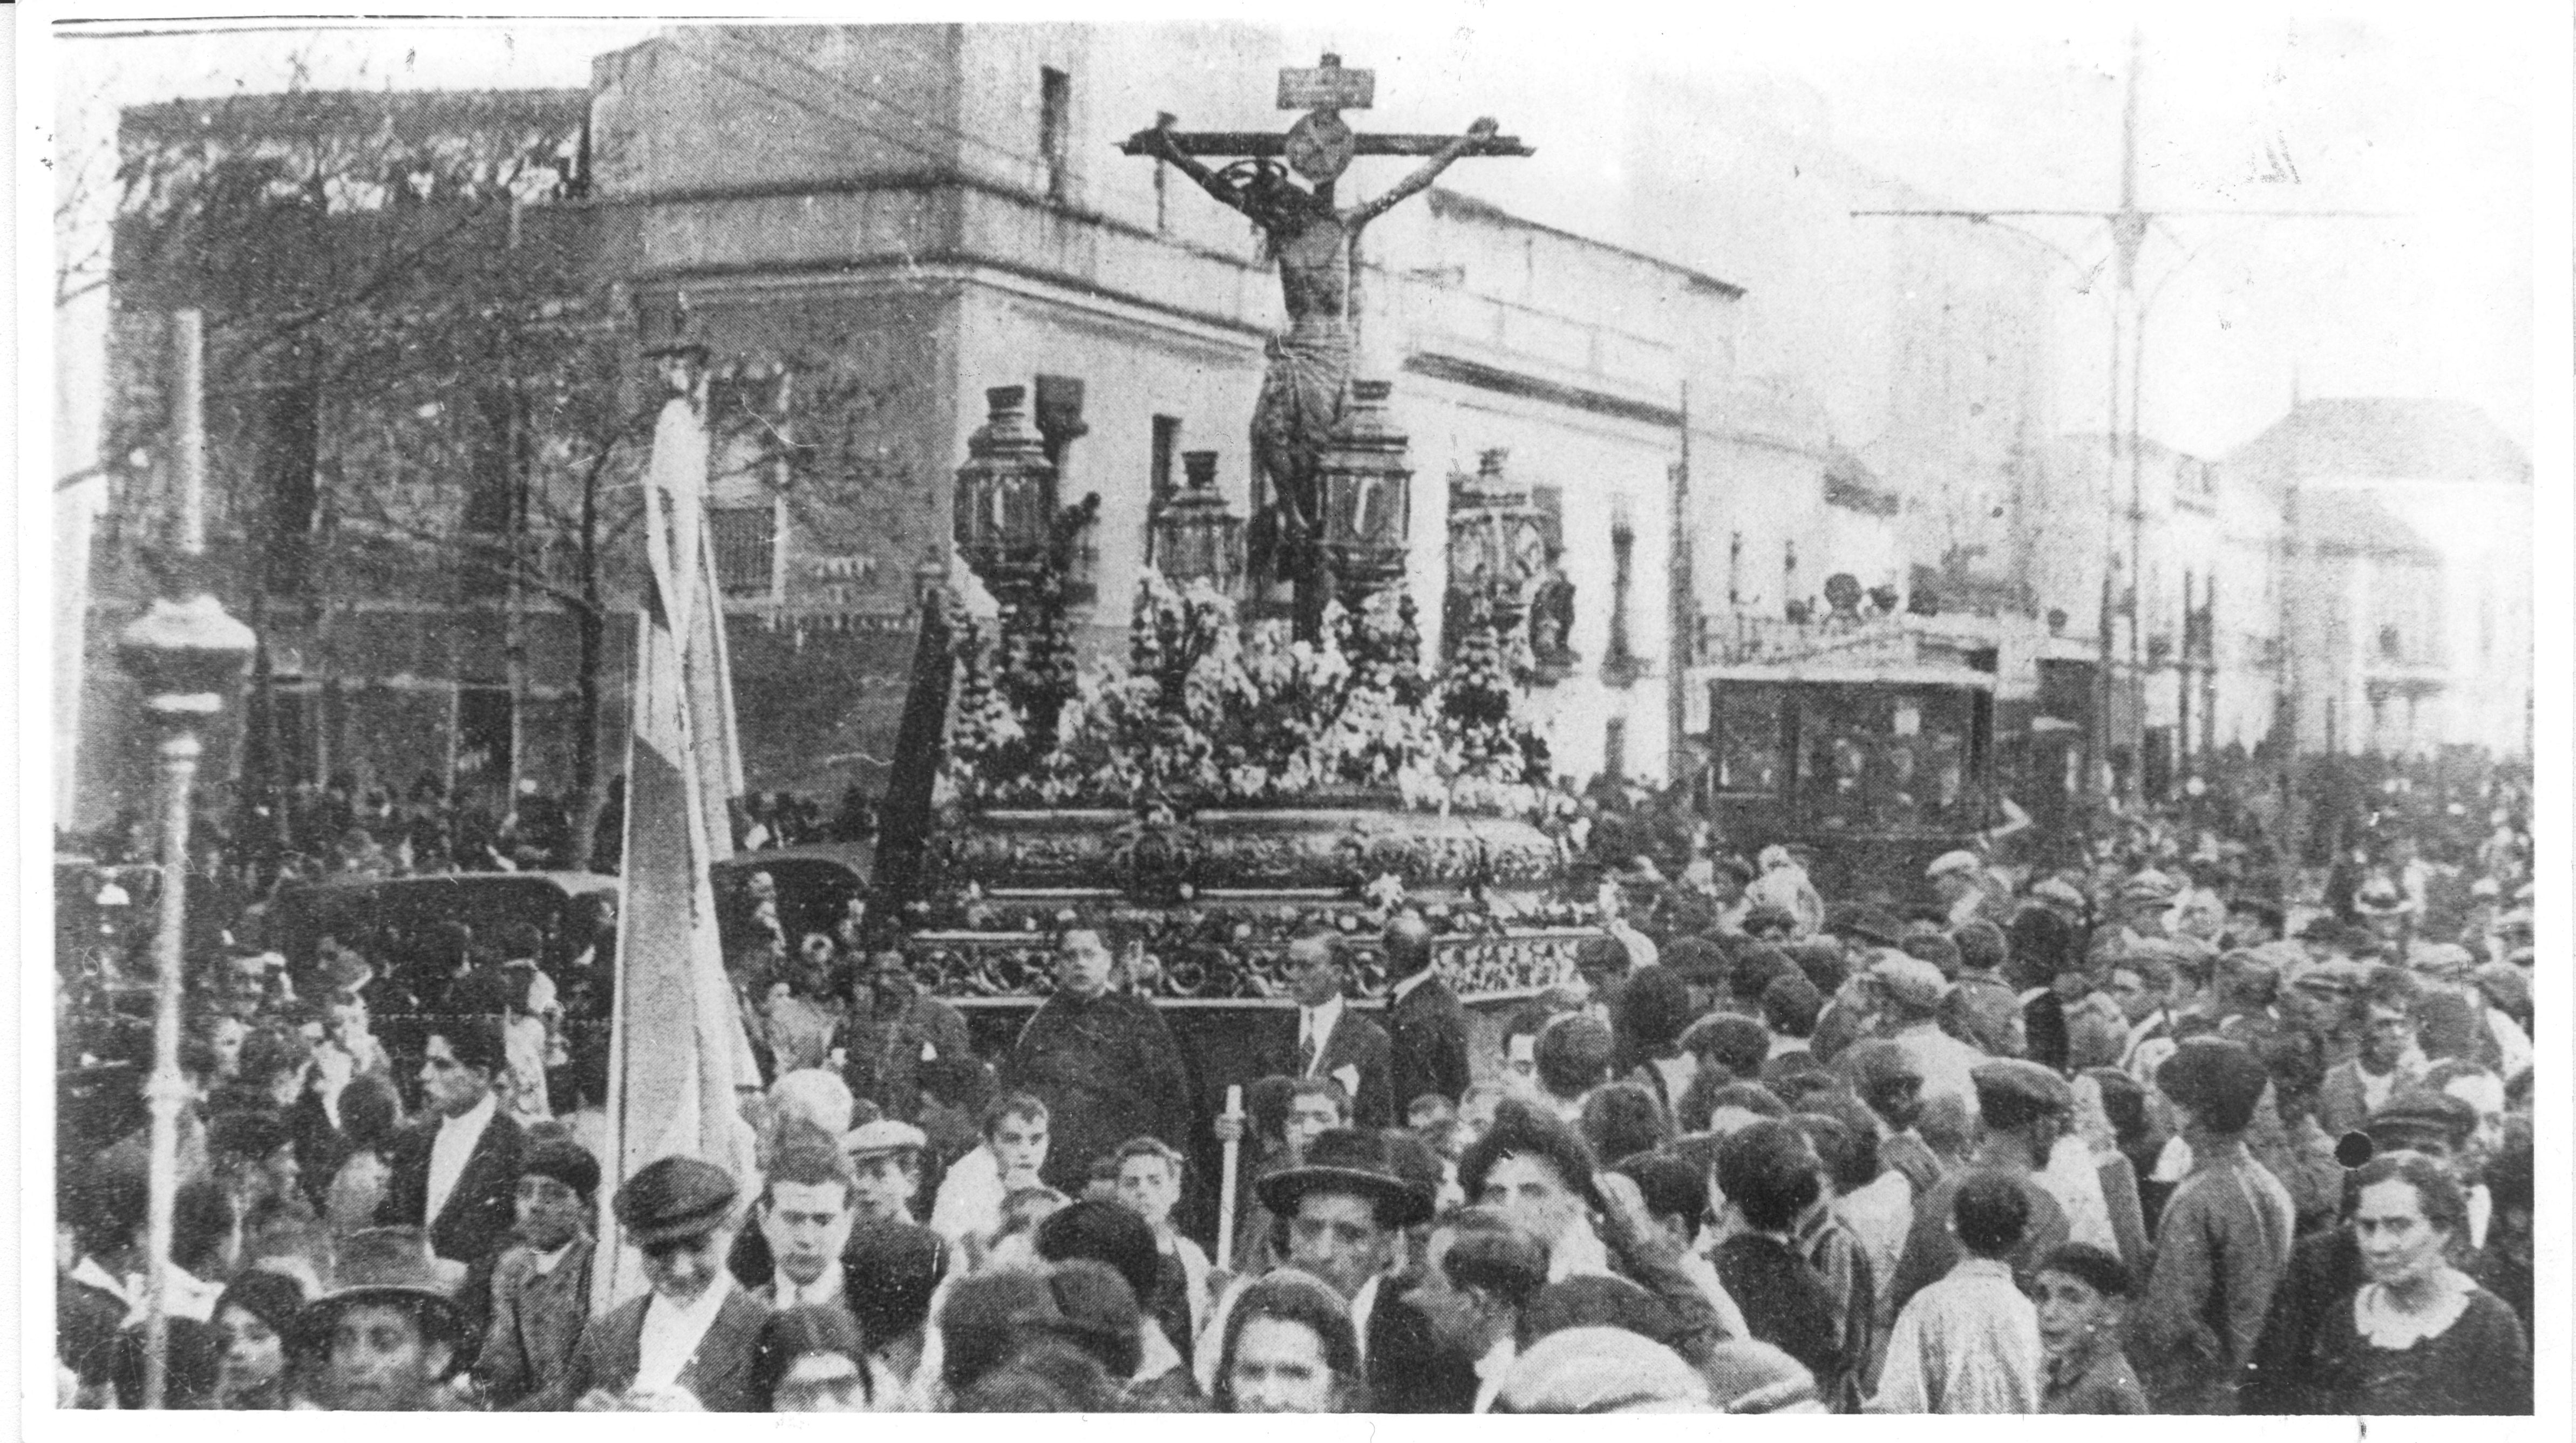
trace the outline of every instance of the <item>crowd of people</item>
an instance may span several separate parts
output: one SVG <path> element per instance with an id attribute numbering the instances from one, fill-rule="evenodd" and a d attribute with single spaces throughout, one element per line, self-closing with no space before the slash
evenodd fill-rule
<path id="1" fill-rule="evenodd" d="M 965 1020 L 856 909 L 829 934 L 760 937 L 736 969 L 762 1086 L 742 1100 L 760 1144 L 749 1176 L 682 1155 L 612 1178 L 595 1093 L 560 1026 L 614 927 L 576 955 L 524 928 L 462 939 L 434 999 L 404 991 L 358 938 L 287 969 L 222 950 L 191 977 L 168 1292 L 167 1405 L 235 1409 L 738 1411 L 2509 1413 L 2530 1411 L 2533 1233 L 2531 856 L 2521 815 L 2452 826 L 2432 848 L 2395 808 L 2338 845 L 2338 875 L 2283 888 L 2261 849 L 2174 817 L 2139 817 L 2062 868 L 1974 849 L 1826 898 L 1797 847 L 1737 857 L 1704 831 L 1663 836 L 1597 803 L 1576 819 L 1601 906 L 1572 978 L 1495 1016 L 1474 1014 L 1449 987 L 1433 929 L 1401 911 L 1384 928 L 1385 998 L 1361 999 L 1351 938 L 1325 929 L 1291 943 L 1285 975 L 1297 1015 L 1238 1112 L 1201 1116 L 1190 1061 L 1106 918 L 1071 916 L 1056 933 L 1054 986 L 1010 1046 L 979 1057 Z M 68 1138 L 57 1193 L 58 1385 L 67 1406 L 136 1407 L 145 1375 L 147 1138 Z M 602 1210 L 640 1254 L 646 1293 L 595 1312 Z M 1212 1132 L 1240 1162 L 1231 1218 L 1200 1168 Z M 398 1057 L 373 1031 L 391 1004 L 429 1019 Z"/>

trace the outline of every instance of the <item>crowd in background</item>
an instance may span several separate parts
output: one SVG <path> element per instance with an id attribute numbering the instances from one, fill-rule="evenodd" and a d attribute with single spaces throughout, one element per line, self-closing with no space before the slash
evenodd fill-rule
<path id="1" fill-rule="evenodd" d="M 1219 1250 L 1185 1056 L 1110 921 L 1077 915 L 1057 932 L 1055 986 L 1011 1046 L 978 1054 L 964 1019 L 854 907 L 831 930 L 789 937 L 756 884 L 731 949 L 762 1089 L 743 1103 L 760 1141 L 751 1176 L 673 1156 L 619 1180 L 605 1173 L 595 1032 L 615 940 L 613 908 L 562 938 L 515 926 L 445 937 L 428 967 L 339 934 L 290 967 L 260 936 L 269 889 L 207 887 L 193 924 L 170 1296 L 170 1404 L 220 1408 L 1002 1411 L 2512 1413 L 2531 1409 L 2533 966 L 2528 792 L 2505 780 L 2430 783 L 2392 774 L 2350 787 L 2315 857 L 2197 799 L 2124 816 L 2056 856 L 2004 836 L 1826 897 L 1798 847 L 1738 856 L 1704 824 L 1616 786 L 1595 789 L 1559 819 L 1604 919 L 1566 983 L 1481 1019 L 1449 990 L 1430 927 L 1401 913 L 1386 927 L 1384 1008 L 1360 1006 L 1348 939 L 1320 930 L 1288 952 L 1297 1033 L 1218 1130 L 1243 1156 L 1231 1251 Z M 59 1385 L 67 1404 L 132 1407 L 141 1395 L 147 1144 L 137 1131 L 63 1137 L 56 1212 Z M 489 829 L 429 793 L 402 804 L 325 788 L 294 824 L 405 869 L 474 857 L 551 866 L 570 831 L 565 808 L 524 803 Z M 614 1214 L 651 1291 L 594 1315 L 597 1223 Z M 746 816 L 781 844 L 834 827 L 791 801 Z M 67 1004 L 63 1069 L 105 1065 Z M 375 1034 L 394 1015 L 427 1019 L 397 1050 Z"/>

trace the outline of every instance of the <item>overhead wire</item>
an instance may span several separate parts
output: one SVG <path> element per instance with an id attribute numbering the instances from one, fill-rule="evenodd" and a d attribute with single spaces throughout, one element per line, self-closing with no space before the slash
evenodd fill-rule
<path id="1" fill-rule="evenodd" d="M 800 58 L 766 45 L 735 27 L 719 27 L 718 33 L 736 45 L 804 73 L 856 99 L 897 114 L 915 126 L 938 133 L 1015 162 L 1036 163 L 1044 158 L 1031 152 L 1017 150 L 922 114 L 913 108 L 871 93 Z"/>

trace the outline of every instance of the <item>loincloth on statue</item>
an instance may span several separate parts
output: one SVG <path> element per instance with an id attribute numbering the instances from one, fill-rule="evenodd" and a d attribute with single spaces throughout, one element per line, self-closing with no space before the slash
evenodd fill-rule
<path id="1" fill-rule="evenodd" d="M 1316 460 L 1338 423 L 1352 366 L 1352 338 L 1339 322 L 1306 322 L 1285 334 L 1272 336 L 1265 347 L 1268 364 L 1253 414 L 1250 437 L 1256 461 L 1284 495 L 1303 493 L 1311 484 Z M 1311 512 L 1311 500 L 1298 494 L 1298 509 Z"/>

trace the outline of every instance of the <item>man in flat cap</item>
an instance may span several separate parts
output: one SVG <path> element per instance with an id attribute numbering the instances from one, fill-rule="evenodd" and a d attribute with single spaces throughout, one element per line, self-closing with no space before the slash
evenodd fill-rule
<path id="1" fill-rule="evenodd" d="M 724 1262 L 736 1229 L 737 1184 L 726 1169 L 689 1157 L 668 1157 L 646 1165 L 618 1189 L 614 1210 L 628 1241 L 640 1251 L 651 1293 L 618 1306 L 588 1326 L 563 1383 L 538 1406 L 556 1412 L 581 1402 L 613 1409 L 631 1395 L 686 1391 L 708 1412 L 754 1412 L 766 1408 L 754 1386 L 754 1358 L 767 1309 L 736 1287 Z"/>
<path id="2" fill-rule="evenodd" d="M 335 1286 L 303 1310 L 295 1320 L 303 1350 L 322 1361 L 319 1395 L 332 1410 L 380 1412 L 449 1411 L 465 1407 L 456 1393 L 445 1385 L 461 1358 L 465 1334 L 455 1295 L 465 1269 L 452 1261 L 436 1258 L 418 1228 L 364 1229 L 341 1240 L 335 1268 Z"/>
<path id="3" fill-rule="evenodd" d="M 913 1206 L 921 1185 L 922 1155 L 927 1146 L 927 1135 L 911 1124 L 882 1117 L 849 1132 L 841 1142 L 847 1160 L 852 1211 L 860 1220 L 914 1222 Z"/>
<path id="4" fill-rule="evenodd" d="M 2027 1289 L 2039 1262 L 2069 1239 L 2070 1224 L 2063 1206 L 2039 1180 L 2058 1139 L 2069 1129 L 2074 1108 L 2073 1090 L 2064 1078 L 2049 1068 L 2020 1058 L 1983 1062 L 1972 1075 L 1983 1120 L 1982 1138 L 1968 1168 L 1944 1175 L 1918 1199 L 1913 1222 L 1889 1292 L 1890 1309 L 1900 1311 L 1916 1292 L 1948 1275 L 1961 1256 L 1959 1243 L 1948 1224 L 1962 1180 L 1979 1172 L 2000 1173 L 2018 1180 L 2030 1205 L 2022 1240 L 2010 1256 L 2014 1271 Z"/>
<path id="5" fill-rule="evenodd" d="M 592 1236 L 600 1168 L 590 1152 L 566 1137 L 536 1143 L 523 1155 L 514 1200 L 517 1219 L 514 1244 L 495 1263 L 491 1286 L 491 1317 L 473 1370 L 487 1403 L 496 1408 L 509 1408 L 554 1386 L 566 1375 L 589 1318 L 595 1240 Z"/>
<path id="6" fill-rule="evenodd" d="M 2289 1262 L 2295 1229 L 2295 1206 L 2286 1188 L 2249 1153 L 2244 1138 L 2270 1076 L 2253 1050 L 2233 1040 L 2198 1036 L 2182 1043 L 2157 1071 L 2157 1086 L 2173 1107 L 2191 1159 L 2190 1170 L 2164 1207 L 2158 1228 L 2156 1257 L 2133 1321 L 2130 1357 L 2159 1412 L 2223 1414 L 2237 1413 L 2236 1386 L 2259 1337 L 2272 1296 Z"/>

